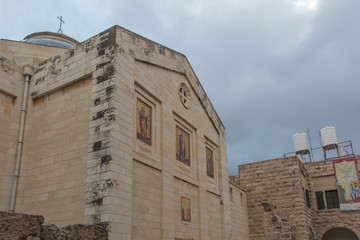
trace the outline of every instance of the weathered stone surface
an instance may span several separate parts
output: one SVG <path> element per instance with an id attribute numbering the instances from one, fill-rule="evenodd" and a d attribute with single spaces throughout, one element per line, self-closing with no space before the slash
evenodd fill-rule
<path id="1" fill-rule="evenodd" d="M 0 212 L 0 240 L 108 240 L 108 234 L 106 230 L 101 226 L 95 225 L 87 225 L 77 224 L 64 227 L 60 229 L 54 224 L 48 224 L 42 225 L 44 221 L 43 216 L 38 216 L 34 215 L 13 213 L 4 212 Z"/>
<path id="2" fill-rule="evenodd" d="M 0 212 L 0 240 L 18 239 L 31 240 L 29 239 L 36 240 L 40 240 L 41 226 L 45 219 L 41 216 L 38 216 L 26 214 L 16 214 L 5 212 Z"/>
<path id="3" fill-rule="evenodd" d="M 61 229 L 60 236 L 65 240 L 71 239 L 72 240 L 107 240 L 108 236 L 107 231 L 100 226 L 96 225 L 89 225 L 75 224 L 77 225 L 72 225 L 65 227 Z M 60 237 L 59 240 L 63 240 Z"/>
<path id="4" fill-rule="evenodd" d="M 247 194 L 249 217 L 250 239 L 255 240 L 265 240 L 278 239 L 282 240 L 289 239 L 308 239 L 312 225 L 311 220 L 311 210 L 306 206 L 304 189 L 311 190 L 311 185 L 309 181 L 308 174 L 300 161 L 296 158 L 281 158 L 260 162 L 247 164 L 239 166 L 239 177 L 241 186 L 247 189 Z M 303 232 L 305 234 L 298 234 L 297 231 Z"/>
<path id="5" fill-rule="evenodd" d="M 52 224 L 45 224 L 41 226 L 41 237 L 40 235 L 41 240 L 57 240 L 64 239 L 60 237 L 60 230 L 56 225 Z"/>

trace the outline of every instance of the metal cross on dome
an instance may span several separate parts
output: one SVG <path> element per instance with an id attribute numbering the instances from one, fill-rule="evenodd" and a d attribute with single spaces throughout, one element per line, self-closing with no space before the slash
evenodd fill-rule
<path id="1" fill-rule="evenodd" d="M 62 16 L 59 17 L 58 15 L 58 19 L 60 20 L 60 27 L 58 31 L 58 33 L 63 34 L 62 27 L 62 23 L 65 23 L 62 18 Z"/>

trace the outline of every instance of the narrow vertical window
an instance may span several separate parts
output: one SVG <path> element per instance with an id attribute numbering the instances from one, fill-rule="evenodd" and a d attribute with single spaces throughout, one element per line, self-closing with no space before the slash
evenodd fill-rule
<path id="1" fill-rule="evenodd" d="M 320 210 L 325 209 L 325 207 L 323 193 L 322 191 L 317 191 L 316 194 L 317 207 L 319 211 Z"/>
<path id="2" fill-rule="evenodd" d="M 311 206 L 311 204 L 309 195 L 309 191 L 307 188 L 305 191 L 306 203 L 308 208 L 312 207 Z"/>
<path id="3" fill-rule="evenodd" d="M 233 201 L 233 190 L 231 187 L 229 190 L 230 194 L 230 199 L 232 203 Z"/>

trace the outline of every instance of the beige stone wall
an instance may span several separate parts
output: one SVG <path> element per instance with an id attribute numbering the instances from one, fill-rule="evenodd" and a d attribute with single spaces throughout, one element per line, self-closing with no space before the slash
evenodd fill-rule
<path id="1" fill-rule="evenodd" d="M 311 196 L 313 200 L 314 204 L 312 206 L 314 221 L 314 228 L 318 238 L 319 239 L 330 229 L 339 227 L 346 228 L 352 231 L 360 238 L 360 232 L 358 229 L 358 223 L 360 220 L 360 211 L 342 212 L 341 213 L 340 209 L 327 209 L 318 210 L 316 203 L 316 199 L 315 192 L 318 191 L 336 190 L 336 183 L 333 166 L 332 160 L 328 160 L 326 161 L 322 161 L 304 164 L 305 167 L 311 179 L 313 186 L 313 191 Z M 360 160 L 359 156 L 357 156 L 357 166 L 359 166 Z M 324 195 L 324 200 L 326 205 L 326 200 Z"/>
<path id="2" fill-rule="evenodd" d="M 20 122 L 21 108 L 23 98 L 24 78 L 22 75 L 22 68 L 11 61 L 2 56 L 0 51 L 0 123 L 1 121 L 0 130 L 0 205 L 0 211 L 8 211 L 10 204 L 10 198 L 14 172 Z"/>
<path id="3" fill-rule="evenodd" d="M 220 198 L 219 196 L 209 192 L 207 194 L 207 205 L 208 225 L 208 231 L 209 239 L 213 239 L 213 240 L 217 239 L 221 239 L 221 219 L 220 202 Z"/>
<path id="4" fill-rule="evenodd" d="M 174 208 L 173 217 L 172 221 L 174 222 L 174 239 L 199 239 L 199 231 L 200 219 L 199 210 L 198 191 L 197 187 L 193 185 L 183 181 L 181 179 L 175 178 L 174 181 Z M 186 197 L 190 199 L 191 209 L 191 224 L 183 224 L 181 220 L 181 198 L 182 196 Z"/>
<path id="5" fill-rule="evenodd" d="M 250 238 L 249 230 L 248 213 L 246 193 L 245 191 L 235 184 L 231 183 L 233 184 L 229 184 L 229 190 L 231 205 L 231 221 L 232 225 L 231 232 L 231 237 L 230 239 L 234 240 L 238 239 L 245 240 L 249 240 Z"/>
<path id="6" fill-rule="evenodd" d="M 13 180 L 19 132 L 21 109 L 23 98 L 24 84 L 23 67 L 26 65 L 35 66 L 41 62 L 55 55 L 64 53 L 67 50 L 63 49 L 55 48 L 15 41 L 0 39 L 0 119 L 2 123 L 0 134 L 0 164 L 3 166 L 0 171 L 0 210 L 6 211 L 9 210 L 11 189 Z"/>
<path id="7" fill-rule="evenodd" d="M 16 211 L 44 215 L 49 222 L 64 226 L 69 224 L 84 223 L 85 186 L 89 132 L 90 87 L 91 79 L 85 79 L 45 96 L 29 102 L 24 148 L 21 171 L 16 203 Z"/>
<path id="8" fill-rule="evenodd" d="M 239 167 L 239 173 L 240 183 L 247 191 L 250 237 L 252 240 L 263 239 L 309 239 L 310 231 L 312 227 L 311 216 L 311 211 L 306 206 L 304 187 L 308 187 L 311 190 L 309 182 L 306 180 L 307 176 L 306 170 L 302 167 L 302 163 L 295 157 L 283 158 L 241 165 Z"/>
<path id="9" fill-rule="evenodd" d="M 133 166 L 133 186 L 132 193 L 133 191 L 132 202 L 132 240 L 144 240 L 161 239 L 161 173 L 160 171 L 142 163 L 134 161 Z"/>

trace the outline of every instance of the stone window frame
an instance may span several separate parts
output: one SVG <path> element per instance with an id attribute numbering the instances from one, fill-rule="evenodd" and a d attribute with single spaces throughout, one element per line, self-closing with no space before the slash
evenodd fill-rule
<path id="1" fill-rule="evenodd" d="M 197 153 L 198 155 L 197 142 L 197 129 L 187 121 L 179 114 L 173 111 L 173 143 L 174 148 L 173 153 L 173 158 L 175 170 L 175 175 L 181 179 L 188 175 L 187 181 L 197 185 L 197 180 L 198 158 Z M 190 147 L 190 166 L 183 163 L 176 158 L 176 128 L 178 127 L 184 131 L 189 134 L 190 144 L 189 149 Z"/>
<path id="2" fill-rule="evenodd" d="M 204 136 L 205 140 L 205 149 L 204 147 L 205 153 L 203 159 L 205 162 L 205 174 L 208 181 L 214 184 L 218 184 L 218 163 L 219 165 L 218 158 L 218 146 L 206 136 Z M 213 156 L 214 178 L 211 177 L 207 175 L 206 156 L 206 150 L 207 148 L 211 150 L 213 152 Z"/>
<path id="3" fill-rule="evenodd" d="M 161 155 L 161 120 L 162 102 L 153 94 L 146 89 L 139 83 L 135 81 L 135 90 L 133 112 L 133 117 L 134 129 L 133 133 L 134 153 L 134 159 L 154 167 L 161 170 L 161 164 L 162 160 Z M 137 117 L 137 104 L 138 100 L 139 100 L 151 107 L 151 145 L 148 144 L 138 139 L 137 136 L 136 124 L 138 120 Z"/>

